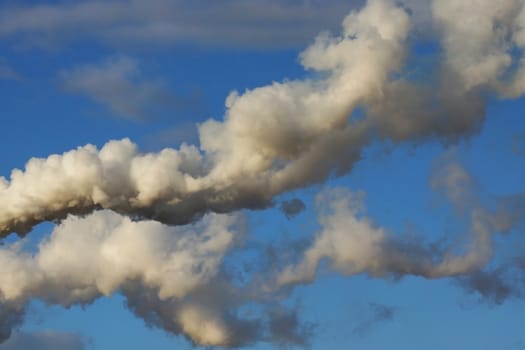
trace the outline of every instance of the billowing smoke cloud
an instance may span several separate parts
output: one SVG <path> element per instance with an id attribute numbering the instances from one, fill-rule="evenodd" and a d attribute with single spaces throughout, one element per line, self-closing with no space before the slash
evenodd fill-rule
<path id="1" fill-rule="evenodd" d="M 138 279 L 157 289 L 160 298 L 176 297 L 181 298 L 197 286 L 208 280 L 215 275 L 223 255 L 235 241 L 235 234 L 228 228 L 234 224 L 234 218 L 229 216 L 210 216 L 196 227 L 187 227 L 176 229 L 151 221 L 135 222 L 111 212 L 101 211 L 85 219 L 70 217 L 55 229 L 50 238 L 42 242 L 36 254 L 24 253 L 19 244 L 7 245 L 0 249 L 0 261 L 4 272 L 0 278 L 0 293 L 5 301 L 20 301 L 36 296 L 50 302 L 57 302 L 66 306 L 72 303 L 89 303 L 97 297 L 113 293 L 127 280 Z"/>
<path id="2" fill-rule="evenodd" d="M 390 234 L 363 214 L 364 192 L 353 193 L 341 188 L 325 190 L 316 199 L 321 228 L 310 245 L 299 250 L 293 249 L 299 256 L 280 255 L 281 259 L 295 259 L 297 263 L 283 264 L 279 262 L 270 269 L 255 270 L 246 281 L 238 281 L 227 267 L 227 258 L 238 249 L 243 249 L 245 226 L 241 217 L 225 214 L 208 214 L 196 224 L 183 226 L 168 226 L 155 221 L 133 221 L 112 211 L 101 210 L 82 218 L 70 216 L 55 228 L 49 238 L 41 242 L 36 252 L 26 252 L 21 241 L 0 247 L 0 294 L 6 306 L 17 305 L 19 309 L 7 309 L 1 323 L 5 339 L 12 328 L 21 322 L 23 306 L 32 298 L 59 305 L 87 304 L 100 297 L 120 293 L 126 298 L 129 309 L 149 324 L 186 337 L 194 344 L 206 346 L 239 347 L 263 341 L 284 345 L 307 345 L 315 328 L 312 324 L 300 322 L 297 310 L 283 308 L 280 303 L 295 286 L 315 281 L 321 261 L 326 260 L 330 268 L 345 275 L 366 274 L 376 277 L 415 275 L 431 278 L 461 276 L 458 281 L 470 291 L 475 291 L 499 301 L 508 296 L 516 296 L 497 272 L 488 277 L 481 271 L 492 256 L 492 235 L 509 231 L 523 218 L 524 201 L 516 198 L 490 211 L 473 195 L 474 180 L 459 164 L 451 162 L 448 155 L 438 163 L 430 183 L 437 189 L 443 191 L 459 210 L 470 215 L 471 227 L 464 253 L 457 253 L 457 246 L 443 247 Z M 388 310 L 378 309 L 377 322 L 380 316 L 389 317 Z M 495 277 L 500 281 L 501 288 L 490 283 Z"/>
<path id="3" fill-rule="evenodd" d="M 353 12 L 345 19 L 343 35 L 338 37 L 320 36 L 300 57 L 305 68 L 328 74 L 325 80 L 309 80 L 278 83 L 248 91 L 242 95 L 232 92 L 226 101 L 227 110 L 223 123 L 211 119 L 199 126 L 201 152 L 196 147 L 183 145 L 179 150 L 166 149 L 157 154 L 140 154 L 129 140 L 112 141 L 99 150 L 90 145 L 46 159 L 31 159 L 24 172 L 13 171 L 10 181 L 4 180 L 0 184 L 0 231 L 24 233 L 39 221 L 60 219 L 67 213 L 85 213 L 99 207 L 108 208 L 140 218 L 149 218 L 172 224 L 186 223 L 208 211 L 224 212 L 244 207 L 253 208 L 266 206 L 274 196 L 288 190 L 324 180 L 333 170 L 344 174 L 359 157 L 359 151 L 369 140 L 367 122 L 349 125 L 347 120 L 353 109 L 365 98 L 379 94 L 389 75 L 400 68 L 405 52 L 405 43 L 410 27 L 409 17 L 403 10 L 383 1 L 372 1 L 360 12 Z"/>
<path id="4" fill-rule="evenodd" d="M 123 289 L 123 293 L 127 300 L 127 305 L 137 316 L 142 318 L 151 324 L 176 334 L 183 334 L 196 345 L 211 346 L 219 346 L 228 348 L 251 345 L 257 342 L 263 341 L 284 346 L 307 346 L 312 337 L 315 326 L 310 323 L 302 323 L 299 318 L 297 309 L 284 308 L 268 300 L 268 296 L 254 295 L 249 292 L 237 289 L 225 282 L 224 275 L 222 279 L 218 279 L 192 292 L 191 300 L 179 301 L 172 299 L 160 300 L 152 290 L 145 289 L 137 284 L 130 284 Z M 259 310 L 251 309 L 251 312 L 243 314 L 240 310 L 243 306 L 254 305 L 255 302 Z"/>
<path id="5" fill-rule="evenodd" d="M 525 23 L 524 4 L 519 0 L 489 1 L 442 0 L 433 2 L 433 14 L 442 42 L 441 61 L 427 73 L 432 79 L 413 78 L 407 73 L 406 60 L 410 55 L 411 19 L 406 10 L 386 0 L 370 0 L 362 10 L 347 15 L 340 36 L 322 34 L 300 56 L 302 65 L 313 73 L 312 78 L 273 84 L 227 96 L 224 120 L 209 120 L 199 126 L 200 147 L 184 144 L 178 149 L 167 148 L 158 153 L 142 154 L 130 140 L 111 141 L 99 149 L 90 144 L 46 159 L 31 159 L 23 170 L 14 169 L 9 179 L 0 177 L 0 232 L 3 237 L 14 231 L 22 236 L 42 221 L 58 222 L 50 237 L 41 242 L 36 252 L 25 251 L 22 241 L 0 247 L 0 330 L 4 339 L 20 321 L 24 306 L 32 297 L 58 305 L 86 304 L 103 296 L 122 292 L 130 309 L 147 322 L 187 338 L 197 345 L 231 347 L 245 346 L 261 340 L 284 344 L 307 345 L 313 328 L 300 324 L 296 310 L 283 310 L 279 300 L 294 286 L 315 281 L 321 261 L 344 275 L 366 274 L 377 277 L 413 275 L 434 278 L 469 275 L 465 283 L 483 293 L 483 280 L 474 278 L 493 256 L 493 234 L 510 230 L 523 216 L 520 204 L 489 211 L 475 195 L 473 178 L 459 165 L 445 160 L 437 166 L 430 185 L 444 192 L 454 205 L 471 219 L 466 246 L 441 247 L 392 235 L 363 214 L 363 194 L 339 189 L 323 191 L 317 199 L 320 230 L 295 260 L 282 265 L 278 272 L 264 271 L 243 284 L 233 278 L 226 267 L 227 256 L 242 243 L 244 235 L 238 216 L 224 214 L 243 208 L 265 208 L 277 195 L 348 173 L 361 156 L 362 149 L 378 138 L 398 142 L 419 142 L 434 137 L 448 142 L 475 133 L 483 123 L 485 98 L 493 92 L 503 97 L 517 97 L 525 91 L 521 54 Z M 255 304 L 257 311 L 245 312 Z"/>
<path id="6" fill-rule="evenodd" d="M 433 11 L 436 22 L 440 28 L 443 36 L 442 43 L 446 52 L 446 64 L 449 70 L 449 74 L 453 75 L 463 89 L 487 88 L 493 88 L 503 97 L 513 98 L 521 96 L 525 90 L 525 63 L 520 53 L 516 54 L 512 51 L 522 51 L 525 47 L 525 6 L 521 0 L 506 0 L 495 2 L 480 0 L 461 1 L 457 0 L 433 1 Z"/>
<path id="7" fill-rule="evenodd" d="M 198 345 L 232 347 L 243 346 L 262 340 L 284 344 L 306 345 L 310 335 L 309 328 L 299 322 L 296 310 L 274 306 L 268 296 L 254 293 L 246 286 L 238 285 L 225 269 L 224 260 L 226 253 L 242 242 L 243 226 L 241 218 L 229 215 L 208 215 L 196 225 L 180 227 L 167 226 L 154 221 L 134 222 L 111 211 L 99 211 L 84 218 L 70 216 L 54 229 L 49 238 L 41 242 L 36 252 L 26 252 L 20 242 L 0 247 L 0 263 L 2 270 L 0 281 L 0 294 L 5 305 L 0 311 L 0 323 L 3 340 L 9 337 L 11 330 L 22 321 L 22 313 L 9 305 L 25 305 L 31 298 L 37 298 L 47 303 L 68 306 L 76 304 L 87 304 L 100 297 L 120 292 L 126 299 L 129 308 L 146 322 L 176 334 L 183 334 L 192 342 Z M 260 304 L 257 312 L 245 316 L 240 310 L 256 303 Z"/>
<path id="8" fill-rule="evenodd" d="M 363 273 L 376 277 L 401 277 L 407 275 L 413 275 L 431 278 L 476 274 L 489 262 L 493 252 L 493 234 L 506 233 L 518 224 L 525 216 L 524 206 L 525 198 L 516 198 L 511 205 L 501 205 L 495 211 L 483 206 L 481 199 L 475 196 L 473 179 L 459 163 L 451 162 L 449 154 L 439 161 L 431 178 L 431 183 L 433 187 L 444 192 L 450 201 L 465 215 L 470 218 L 470 231 L 467 237 L 467 243 L 463 246 L 452 245 L 444 247 L 411 239 L 406 239 L 402 236 L 389 234 L 386 229 L 378 226 L 369 218 L 364 215 L 364 192 L 353 193 L 344 188 L 329 189 L 319 194 L 317 199 L 320 223 L 322 227 L 310 247 L 304 250 L 298 263 L 288 265 L 276 278 L 274 288 L 309 283 L 315 280 L 321 260 L 327 260 L 331 269 L 345 275 L 354 275 Z M 472 284 L 468 280 L 477 278 L 473 275 L 463 283 Z M 465 252 L 457 254 L 458 248 Z"/>
<path id="9" fill-rule="evenodd" d="M 372 0 L 359 12 L 351 12 L 343 23 L 343 33 L 339 36 L 321 35 L 300 55 L 302 66 L 326 78 L 276 83 L 239 94 L 233 91 L 226 100 L 227 110 L 223 121 L 209 120 L 199 126 L 200 148 L 184 145 L 177 149 L 167 149 L 155 154 L 141 154 L 130 140 L 111 141 L 99 150 L 90 145 L 44 159 L 30 159 L 24 171 L 14 170 L 9 180 L 0 179 L 0 230 L 4 235 L 10 232 L 26 233 L 39 221 L 63 219 L 68 213 L 83 214 L 103 207 L 137 218 L 155 219 L 168 224 L 185 224 L 209 211 L 226 212 L 241 208 L 260 208 L 269 205 L 273 197 L 283 192 L 321 182 L 331 175 L 344 175 L 359 160 L 362 149 L 378 136 L 396 141 L 418 140 L 436 135 L 447 140 L 475 132 L 484 118 L 482 89 L 501 87 L 493 81 L 503 68 L 472 83 L 459 69 L 456 56 L 470 54 L 449 43 L 448 37 L 455 35 L 455 26 L 441 19 L 442 5 L 435 5 L 437 19 L 444 29 L 445 60 L 440 67 L 443 73 L 438 82 L 424 86 L 405 77 L 403 62 L 408 54 L 407 43 L 410 31 L 410 17 L 406 12 L 387 1 Z M 504 37 L 518 45 L 519 29 L 511 27 L 513 35 Z M 351 113 L 361 106 L 365 112 L 365 118 L 353 118 Z M 500 21 L 496 8 L 492 22 Z M 495 46 L 505 52 L 507 46 Z"/>
<path id="10" fill-rule="evenodd" d="M 37 254 L 25 253 L 17 243 L 0 248 L 0 262 L 3 272 L 0 278 L 0 294 L 4 302 L 23 305 L 31 298 L 38 298 L 47 302 L 66 306 L 74 304 L 87 304 L 101 296 L 113 294 L 132 282 L 155 291 L 155 298 L 160 303 L 169 299 L 180 303 L 174 313 L 170 315 L 170 321 L 191 337 L 196 337 L 199 328 L 198 338 L 194 341 L 204 344 L 230 345 L 228 337 L 230 330 L 220 319 L 221 314 L 213 316 L 209 309 L 204 308 L 198 303 L 184 303 L 184 298 L 190 293 L 210 283 L 217 275 L 225 252 L 234 244 L 239 234 L 239 230 L 232 230 L 236 220 L 234 216 L 208 216 L 194 227 L 174 228 L 151 221 L 134 222 L 113 212 L 100 211 L 86 218 L 68 217 L 61 225 L 57 226 L 49 238 L 40 243 Z M 203 332 L 202 324 L 205 320 L 210 333 Z"/>

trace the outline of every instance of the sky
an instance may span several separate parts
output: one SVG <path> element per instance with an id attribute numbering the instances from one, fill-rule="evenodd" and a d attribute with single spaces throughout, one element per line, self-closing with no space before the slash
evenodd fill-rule
<path id="1" fill-rule="evenodd" d="M 5 0 L 0 5 L 0 156 L 0 350 L 70 350 L 231 348 L 250 349 L 524 349 L 525 293 L 525 162 L 525 4 L 523 0 L 245 0 L 202 1 L 176 0 L 111 0 L 107 1 Z"/>

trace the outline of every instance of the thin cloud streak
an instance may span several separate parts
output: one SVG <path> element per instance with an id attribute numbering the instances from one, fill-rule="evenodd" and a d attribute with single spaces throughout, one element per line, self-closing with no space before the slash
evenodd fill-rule
<path id="1" fill-rule="evenodd" d="M 368 306 L 368 313 L 369 315 L 362 320 L 353 328 L 352 333 L 359 336 L 365 336 L 369 332 L 380 324 L 392 321 L 395 317 L 398 311 L 398 309 L 392 306 L 376 303 L 370 303 Z"/>
<path id="2" fill-rule="evenodd" d="M 18 350 L 22 349 L 27 350 L 83 350 L 86 348 L 85 343 L 81 336 L 77 334 L 52 331 L 42 331 L 40 332 L 16 332 L 9 340 L 2 344 L 0 344 L 0 350 Z"/>
<path id="3" fill-rule="evenodd" d="M 5 15 L 0 16 L 0 36 L 7 39 L 14 38 L 30 46 L 55 46 L 81 38 L 105 43 L 111 46 L 170 46 L 174 44 L 185 43 L 221 47 L 241 47 L 255 49 L 266 48 L 270 49 L 301 46 L 308 42 L 321 29 L 335 29 L 334 24 L 339 23 L 348 11 L 363 4 L 363 0 L 344 1 L 340 0 L 312 1 L 251 0 L 247 1 L 229 0 L 218 3 L 205 1 L 131 0 L 127 1 L 82 1 L 70 3 L 44 4 L 25 7 L 4 7 L 1 12 Z"/>

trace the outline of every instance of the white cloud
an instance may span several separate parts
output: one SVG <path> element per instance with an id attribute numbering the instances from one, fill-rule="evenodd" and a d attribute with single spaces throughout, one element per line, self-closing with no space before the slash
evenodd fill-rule
<path id="1" fill-rule="evenodd" d="M 502 0 L 498 1 L 484 0 L 443 0 L 433 2 L 432 8 L 435 21 L 442 34 L 442 41 L 445 51 L 445 58 L 448 68 L 455 77 L 461 81 L 460 87 L 467 89 L 492 87 L 503 96 L 507 98 L 515 98 L 521 96 L 525 90 L 525 61 L 520 54 L 515 54 L 512 50 L 521 51 L 525 48 L 525 6 L 522 0 Z M 510 68 L 516 65 L 515 72 Z"/>
<path id="2" fill-rule="evenodd" d="M 17 244 L 0 248 L 0 261 L 3 267 L 3 273 L 0 277 L 0 293 L 4 301 L 27 301 L 36 290 L 39 298 L 64 305 L 75 303 L 87 303 L 102 295 L 109 295 L 115 292 L 128 281 L 137 280 L 149 287 L 158 289 L 159 298 L 182 298 L 197 287 L 207 282 L 217 274 L 223 255 L 234 244 L 236 235 L 231 229 L 236 220 L 234 216 L 224 216 L 212 215 L 195 227 L 174 228 L 152 221 L 135 222 L 111 212 L 100 211 L 84 219 L 71 216 L 55 229 L 51 237 L 40 244 L 38 253 L 31 258 Z"/>

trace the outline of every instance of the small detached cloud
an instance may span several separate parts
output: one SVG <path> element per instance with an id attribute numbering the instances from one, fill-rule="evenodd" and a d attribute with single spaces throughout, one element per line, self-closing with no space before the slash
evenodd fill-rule
<path id="1" fill-rule="evenodd" d="M 51 331 L 42 331 L 40 332 L 20 332 L 16 333 L 4 343 L 0 345 L 0 350 L 80 350 L 85 350 L 85 343 L 80 335 L 72 333 L 66 333 Z"/>
<path id="2" fill-rule="evenodd" d="M 397 309 L 395 307 L 381 304 L 377 303 L 370 303 L 368 309 L 369 315 L 364 319 L 359 322 L 354 328 L 352 332 L 355 335 L 363 336 L 376 326 L 380 324 L 392 321 L 397 313 Z"/>
<path id="3" fill-rule="evenodd" d="M 304 323 L 300 321 L 296 310 L 288 310 L 281 308 L 277 308 L 271 315 L 269 324 L 272 341 L 283 346 L 290 345 L 294 345 L 303 347 L 307 347 L 310 343 L 315 333 L 316 325 L 313 323 L 308 322 Z"/>
<path id="4" fill-rule="evenodd" d="M 297 198 L 292 198 L 294 199 L 283 201 L 280 206 L 280 209 L 287 218 L 290 219 L 301 213 L 301 212 L 305 210 L 306 206 L 305 206 L 304 202 Z"/>
<path id="5" fill-rule="evenodd" d="M 159 79 L 149 80 L 145 78 L 136 60 L 125 56 L 116 56 L 108 59 L 99 64 L 88 64 L 60 72 L 60 78 L 65 89 L 69 92 L 84 95 L 104 106 L 116 115 L 125 118 L 139 120 L 156 117 L 177 106 L 177 98 Z"/>

